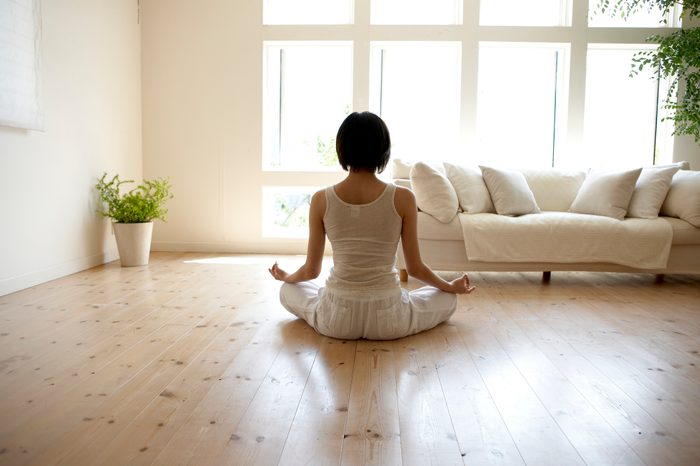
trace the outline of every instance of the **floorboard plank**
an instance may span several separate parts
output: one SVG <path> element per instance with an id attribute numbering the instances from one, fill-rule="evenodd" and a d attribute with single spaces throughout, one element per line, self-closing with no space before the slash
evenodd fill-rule
<path id="1" fill-rule="evenodd" d="M 357 342 L 340 340 L 324 337 L 315 363 L 310 374 L 281 455 L 280 465 L 294 466 L 300 465 L 340 464 L 343 442 L 343 429 L 347 420 L 348 408 Z"/>
<path id="2" fill-rule="evenodd" d="M 394 364 L 394 354 L 388 342 L 375 342 L 360 340 L 357 345 L 350 396 L 348 417 L 344 432 L 341 465 L 397 465 L 402 464 L 400 429 L 398 413 L 397 382 Z"/>
<path id="3" fill-rule="evenodd" d="M 462 339 L 462 335 L 468 339 L 471 332 L 478 331 L 478 326 L 471 322 L 467 325 L 452 323 L 438 327 L 433 333 L 431 343 L 434 353 L 439 355 L 437 366 L 438 374 L 446 402 L 465 464 L 472 465 L 491 465 L 495 464 L 510 465 L 523 464 L 523 460 L 467 348 Z M 471 321 L 473 316 L 467 316 Z"/>
<path id="4" fill-rule="evenodd" d="M 464 465 L 454 426 L 449 414 L 437 370 L 438 365 L 430 344 L 431 337 L 424 333 L 399 340 L 390 342 L 394 355 L 395 371 L 397 383 L 398 412 L 403 465 L 439 464 L 444 465 Z"/>

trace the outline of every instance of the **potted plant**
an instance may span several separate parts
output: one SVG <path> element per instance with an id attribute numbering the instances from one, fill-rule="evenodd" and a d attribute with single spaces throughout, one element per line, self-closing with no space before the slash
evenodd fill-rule
<path id="1" fill-rule="evenodd" d="M 102 215 L 113 219 L 113 227 L 122 266 L 136 266 L 148 264 L 154 219 L 165 221 L 167 210 L 163 207 L 167 201 L 173 197 L 170 191 L 171 186 L 168 179 L 143 180 L 141 184 L 127 192 L 121 194 L 121 186 L 128 183 L 133 183 L 133 180 L 122 181 L 117 174 L 109 181 L 105 172 L 96 185 L 103 207 L 100 211 Z"/>

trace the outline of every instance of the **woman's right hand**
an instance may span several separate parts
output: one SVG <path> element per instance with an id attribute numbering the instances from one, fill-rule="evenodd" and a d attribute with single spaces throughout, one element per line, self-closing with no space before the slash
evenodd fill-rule
<path id="1" fill-rule="evenodd" d="M 465 273 L 460 277 L 450 282 L 450 287 L 452 292 L 456 294 L 468 294 L 475 290 L 475 286 L 471 286 L 468 275 Z"/>

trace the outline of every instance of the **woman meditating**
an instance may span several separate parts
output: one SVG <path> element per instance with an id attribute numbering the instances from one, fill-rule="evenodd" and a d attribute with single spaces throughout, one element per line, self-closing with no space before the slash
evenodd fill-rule
<path id="1" fill-rule="evenodd" d="M 414 195 L 409 189 L 382 182 L 376 175 L 384 170 L 389 160 L 391 143 L 388 128 L 379 117 L 369 112 L 349 114 L 337 132 L 336 146 L 339 162 L 348 175 L 342 182 L 315 193 L 310 203 L 308 249 L 305 263 L 293 273 L 287 273 L 275 263 L 269 270 L 274 278 L 284 282 L 280 291 L 281 304 L 291 313 L 304 320 L 321 334 L 335 338 L 384 340 L 400 338 L 432 328 L 448 319 L 456 310 L 457 294 L 470 293 L 473 289 L 466 274 L 449 282 L 436 275 L 421 259 L 417 237 L 417 209 Z M 408 274 L 429 285 L 410 292 L 401 288 L 395 263 L 399 238 L 402 245 Z M 332 243 L 333 265 L 324 288 L 310 281 L 320 275 L 326 235 Z"/>

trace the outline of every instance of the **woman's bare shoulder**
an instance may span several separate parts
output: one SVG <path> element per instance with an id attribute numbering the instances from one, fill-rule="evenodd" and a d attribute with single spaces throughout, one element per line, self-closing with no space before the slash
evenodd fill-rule
<path id="1" fill-rule="evenodd" d="M 407 201 L 415 200 L 415 197 L 413 191 L 408 188 L 401 186 L 396 185 L 396 191 L 395 198 L 400 200 Z"/>
<path id="2" fill-rule="evenodd" d="M 402 215 L 409 210 L 415 210 L 416 203 L 414 193 L 409 189 L 405 187 L 400 186 L 396 186 L 395 196 L 394 199 L 394 203 L 398 213 Z"/>
<path id="3" fill-rule="evenodd" d="M 319 214 L 324 214 L 326 207 L 326 200 L 325 189 L 322 189 L 315 192 L 312 196 L 310 205 L 312 209 L 318 209 Z"/>

